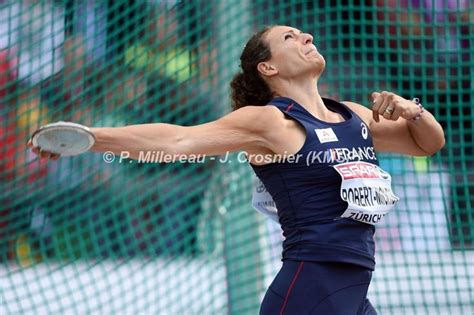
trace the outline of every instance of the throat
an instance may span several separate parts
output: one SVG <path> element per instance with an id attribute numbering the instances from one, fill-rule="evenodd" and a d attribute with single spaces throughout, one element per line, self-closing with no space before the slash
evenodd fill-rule
<path id="1" fill-rule="evenodd" d="M 324 106 L 323 110 L 317 111 L 308 111 L 310 114 L 319 120 L 331 123 L 336 123 L 343 122 L 347 119 L 341 114 L 331 110 Z"/>

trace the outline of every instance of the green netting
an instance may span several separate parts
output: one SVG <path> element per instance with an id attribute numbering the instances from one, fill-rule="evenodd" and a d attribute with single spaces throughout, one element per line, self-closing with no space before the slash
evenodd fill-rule
<path id="1" fill-rule="evenodd" d="M 250 34 L 265 24 L 289 24 L 315 35 L 315 42 L 328 64 L 319 86 L 324 96 L 367 104 L 373 90 L 391 90 L 408 98 L 419 97 L 445 128 L 447 143 L 442 151 L 429 159 L 390 155 L 381 156 L 381 164 L 393 175 L 394 188 L 402 200 L 376 232 L 378 266 L 368 295 L 380 314 L 474 314 L 474 197 L 473 112 L 472 108 L 474 57 L 474 4 L 469 0 L 280 1 L 276 0 L 127 1 L 123 0 L 0 1 L 0 313 L 191 314 L 257 314 L 262 295 L 281 264 L 281 234 L 278 226 L 256 213 L 250 205 L 253 176 L 250 167 L 233 155 L 231 164 L 208 159 L 205 163 L 140 164 L 127 161 L 106 163 L 101 154 L 90 153 L 49 163 L 39 160 L 24 146 L 31 132 L 45 123 L 62 120 L 93 126 L 116 126 L 152 122 L 164 122 L 191 125 L 212 120 L 229 111 L 228 83 L 239 64 L 239 54 Z"/>

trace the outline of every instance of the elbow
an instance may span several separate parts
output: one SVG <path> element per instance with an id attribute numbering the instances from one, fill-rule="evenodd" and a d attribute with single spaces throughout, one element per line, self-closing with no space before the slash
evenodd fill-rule
<path id="1" fill-rule="evenodd" d="M 438 137 L 434 138 L 432 144 L 431 142 L 430 148 L 424 149 L 423 150 L 426 154 L 426 156 L 431 156 L 437 153 L 438 152 L 445 146 L 446 142 L 444 132 L 442 131 L 440 135 Z"/>
<path id="2" fill-rule="evenodd" d="M 436 146 L 435 144 L 436 149 L 434 153 L 433 154 L 439 151 L 445 146 L 446 142 L 444 130 L 441 128 L 439 136 L 437 137 Z"/>
<path id="3" fill-rule="evenodd" d="M 441 150 L 445 145 L 446 143 L 444 132 L 443 132 L 440 138 L 439 147 L 437 151 Z"/>

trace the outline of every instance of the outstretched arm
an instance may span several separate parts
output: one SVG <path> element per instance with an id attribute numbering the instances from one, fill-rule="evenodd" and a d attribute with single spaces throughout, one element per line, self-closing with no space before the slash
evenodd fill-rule
<path id="1" fill-rule="evenodd" d="M 350 102 L 344 102 L 360 116 L 369 127 L 372 135 L 374 146 L 377 151 L 399 153 L 415 156 L 424 156 L 433 155 L 443 147 L 445 143 L 444 132 L 441 126 L 432 115 L 425 108 L 420 116 L 420 107 L 410 100 L 407 100 L 393 93 L 383 91 L 382 93 L 375 92 L 372 94 L 373 102 L 372 110 L 358 104 Z M 413 120 L 418 115 L 419 119 Z"/>
<path id="2" fill-rule="evenodd" d="M 227 152 L 243 150 L 258 147 L 272 150 L 272 122 L 277 123 L 279 112 L 270 106 L 246 106 L 215 121 L 195 126 L 188 127 L 163 123 L 145 124 L 111 128 L 90 128 L 97 140 L 91 150 L 95 152 L 103 152 L 110 151 L 116 154 L 123 152 L 128 152 L 130 158 L 137 159 L 142 151 L 153 151 L 167 154 L 187 156 L 192 154 L 197 155 L 218 155 Z M 43 152 L 41 157 L 57 158 Z M 38 148 L 33 148 L 38 152 Z"/>

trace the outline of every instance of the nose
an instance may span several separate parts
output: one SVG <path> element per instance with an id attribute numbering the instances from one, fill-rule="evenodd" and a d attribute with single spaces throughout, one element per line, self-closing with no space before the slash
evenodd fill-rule
<path id="1" fill-rule="evenodd" d="M 310 44 L 313 43 L 313 36 L 311 35 L 312 34 L 304 33 L 302 37 L 303 38 L 303 42 L 306 46 L 306 44 Z"/>

